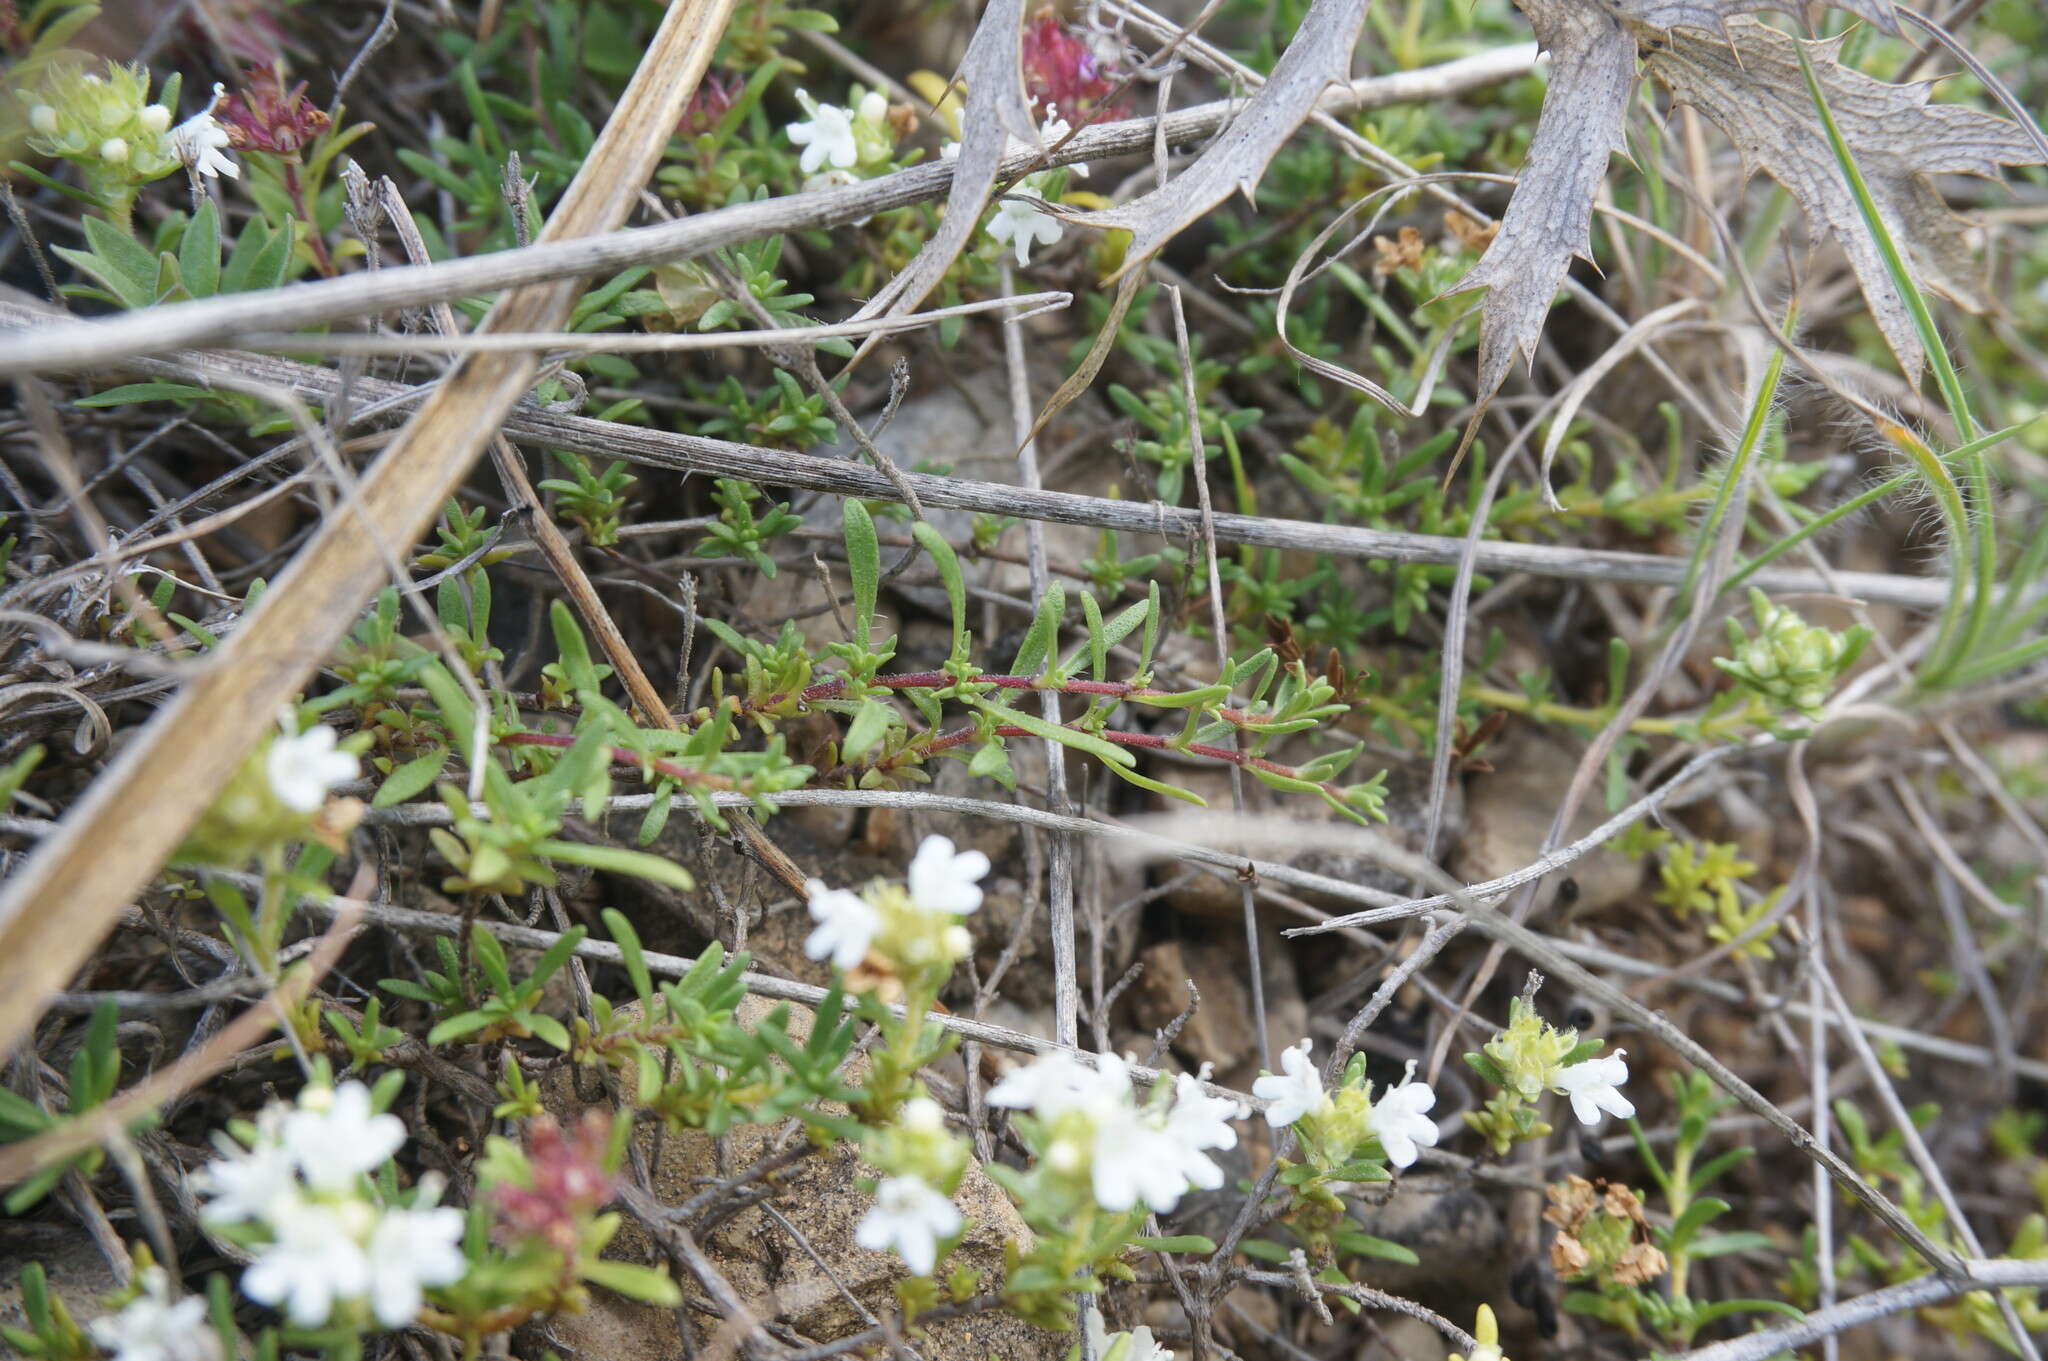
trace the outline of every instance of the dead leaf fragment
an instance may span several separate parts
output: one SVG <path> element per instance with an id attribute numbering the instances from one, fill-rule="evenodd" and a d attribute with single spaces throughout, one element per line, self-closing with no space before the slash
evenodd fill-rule
<path id="1" fill-rule="evenodd" d="M 1482 312 L 1479 393 L 1497 392 L 1516 356 L 1532 363 L 1551 301 L 1563 283 L 1572 258 L 1589 253 L 1592 205 L 1612 152 L 1625 150 L 1622 121 L 1636 83 L 1636 39 L 1613 14 L 1589 0 L 1519 0 L 1541 47 L 1552 55 L 1550 83 L 1517 187 L 1490 249 L 1449 293 L 1490 289 Z"/>
<path id="2" fill-rule="evenodd" d="M 1764 27 L 1738 16 L 1764 10 L 1794 11 L 1796 0 L 1516 0 L 1552 61 L 1549 86 L 1516 190 L 1488 252 L 1449 294 L 1490 289 L 1482 310 L 1479 393 L 1486 397 L 1498 390 L 1516 356 L 1532 363 L 1547 313 L 1574 256 L 1589 257 L 1591 209 L 1612 152 L 1625 150 L 1624 117 L 1635 90 L 1638 50 L 1665 51 L 1682 42 L 1690 48 L 1719 48 L 1729 64 L 1739 65 L 1725 42 L 1707 35 Z M 1895 33 L 1891 0 L 1826 0 Z"/>
<path id="3" fill-rule="evenodd" d="M 1720 127 L 1741 152 L 1746 173 L 1767 172 L 1794 195 L 1812 222 L 1835 238 L 1850 260 L 1873 316 L 1909 378 L 1917 381 L 1925 358 L 1915 329 L 1830 147 L 1801 70 L 1797 39 L 1752 20 L 1729 22 L 1730 43 L 1681 31 L 1647 53 L 1646 67 L 1679 103 L 1689 104 Z M 1980 269 L 1973 249 L 1971 224 L 1949 208 L 1929 176 L 1948 172 L 1998 178 L 2002 167 L 2038 163 L 2036 148 L 2016 123 L 1967 107 L 1929 103 L 1931 81 L 1891 86 L 1838 63 L 1839 38 L 1804 44 L 1816 78 L 1888 231 L 1905 252 L 1919 282 L 1969 310 L 1979 310 Z"/>
<path id="4" fill-rule="evenodd" d="M 1402 269 L 1419 269 L 1423 263 L 1427 247 L 1419 230 L 1412 226 L 1403 226 L 1394 240 L 1382 235 L 1374 238 L 1373 244 L 1378 256 L 1373 265 L 1373 273 L 1383 276 L 1392 274 Z"/>

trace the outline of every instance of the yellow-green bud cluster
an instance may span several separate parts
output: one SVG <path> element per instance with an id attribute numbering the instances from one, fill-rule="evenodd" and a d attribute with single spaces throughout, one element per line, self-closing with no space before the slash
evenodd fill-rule
<path id="1" fill-rule="evenodd" d="M 1869 629 L 1859 626 L 1842 633 L 1807 623 L 1796 611 L 1772 604 L 1760 591 L 1751 589 L 1750 596 L 1757 634 L 1750 637 L 1733 618 L 1727 622 L 1731 658 L 1715 658 L 1715 665 L 1772 704 L 1810 718 L 1817 717 L 1829 694 L 1869 640 Z"/>
<path id="2" fill-rule="evenodd" d="M 881 917 L 873 948 L 906 976 L 931 968 L 948 969 L 972 951 L 972 935 L 954 913 L 929 911 L 917 902 L 902 884 L 879 882 L 868 889 L 869 900 Z"/>
<path id="3" fill-rule="evenodd" d="M 91 70 L 80 60 L 53 63 L 36 89 L 19 94 L 27 105 L 30 148 L 39 154 L 73 161 L 93 179 L 131 184 L 152 181 L 183 167 L 169 133 L 174 119 L 167 103 L 150 101 L 150 76 L 144 68 L 109 62 L 100 70 Z M 165 94 L 175 98 L 175 80 Z"/>
<path id="4" fill-rule="evenodd" d="M 1566 1059 L 1581 1043 L 1576 1029 L 1558 1030 L 1540 1017 L 1529 1000 L 1519 996 L 1511 1001 L 1509 1026 L 1483 1045 L 1483 1051 L 1502 1077 L 1502 1085 L 1528 1101 L 1535 1101 L 1553 1084 Z"/>
<path id="5" fill-rule="evenodd" d="M 953 1194 L 965 1172 L 970 1156 L 966 1142 L 948 1129 L 942 1108 L 922 1091 L 904 1104 L 896 1123 L 868 1132 L 863 1149 L 863 1160 L 886 1175 L 918 1177 L 946 1195 Z"/>

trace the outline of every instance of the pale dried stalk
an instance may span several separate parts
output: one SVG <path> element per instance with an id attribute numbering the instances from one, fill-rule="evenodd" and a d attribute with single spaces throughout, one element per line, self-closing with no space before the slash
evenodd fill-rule
<path id="1" fill-rule="evenodd" d="M 521 404 L 505 419 L 504 430 L 513 440 L 690 473 L 706 473 L 815 491 L 900 502 L 903 497 L 887 477 L 849 462 L 601 421 Z M 1099 527 L 1193 542 L 1202 530 L 1199 511 L 913 473 L 901 474 L 923 505 Z M 1456 565 L 1467 550 L 1464 539 L 1217 512 L 1213 518 L 1217 541 L 1387 561 Z M 1472 550 L 1475 570 L 1492 575 L 1523 572 L 1541 576 L 1673 587 L 1685 578 L 1686 561 L 1674 557 L 1533 543 L 1486 542 Z M 280 359 L 246 354 L 193 353 L 121 362 L 120 370 L 202 383 L 221 373 L 255 374 L 317 402 L 330 400 L 343 384 L 337 373 Z M 1800 593 L 1846 594 L 1875 603 L 1936 610 L 1948 599 L 1944 579 L 1841 571 L 1824 576 L 1810 570 L 1770 567 L 1753 574 L 1752 582 L 1772 595 Z M 351 386 L 362 405 L 401 398 L 409 391 L 404 385 L 364 377 Z M 36 309 L 0 301 L 0 323 L 21 322 L 50 315 Z"/>

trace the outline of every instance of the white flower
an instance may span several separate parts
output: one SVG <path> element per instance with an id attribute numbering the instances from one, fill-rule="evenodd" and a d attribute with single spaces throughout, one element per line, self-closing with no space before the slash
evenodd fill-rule
<path id="1" fill-rule="evenodd" d="M 453 1284 L 465 1275 L 468 1263 L 461 1245 L 466 1219 L 461 1210 L 449 1207 L 386 1210 L 370 1235 L 368 1246 L 369 1272 L 368 1297 L 377 1322 L 390 1329 L 413 1322 L 423 1303 L 423 1287 Z"/>
<path id="2" fill-rule="evenodd" d="M 786 130 L 791 142 L 804 148 L 800 158 L 800 168 L 808 176 L 828 164 L 839 169 L 850 169 L 857 163 L 859 153 L 852 126 L 852 116 L 848 110 L 834 105 L 818 105 L 804 90 L 798 90 L 797 99 L 811 115 L 810 121 L 789 124 Z"/>
<path id="3" fill-rule="evenodd" d="M 1112 1345 L 1127 1338 L 1127 1343 L 1116 1361 L 1173 1361 L 1174 1353 L 1158 1344 L 1148 1326 L 1141 1326 L 1126 1333 L 1109 1334 L 1098 1307 L 1091 1303 L 1084 1306 L 1084 1327 L 1090 1343 L 1089 1352 L 1099 1360 L 1108 1356 Z"/>
<path id="4" fill-rule="evenodd" d="M 1263 1113 L 1273 1129 L 1283 1129 L 1323 1107 L 1326 1101 L 1319 1075 L 1309 1056 L 1313 1040 L 1305 1038 L 1297 1045 L 1284 1050 L 1281 1056 L 1283 1075 L 1268 1074 L 1255 1080 L 1252 1094 L 1272 1103 Z"/>
<path id="5" fill-rule="evenodd" d="M 1425 1114 L 1435 1105 L 1436 1097 L 1430 1085 L 1412 1080 L 1416 1063 L 1411 1059 L 1401 1083 L 1388 1088 L 1372 1105 L 1367 1117 L 1367 1128 L 1377 1137 L 1389 1160 L 1395 1167 L 1406 1168 L 1417 1160 L 1417 1145 L 1434 1147 L 1439 1137 L 1438 1125 Z"/>
<path id="6" fill-rule="evenodd" d="M 1588 1126 L 1598 1124 L 1604 1111 L 1624 1120 L 1635 1115 L 1635 1106 L 1617 1090 L 1627 1080 L 1628 1070 L 1624 1060 L 1625 1050 L 1617 1049 L 1612 1055 L 1585 1061 L 1561 1068 L 1553 1082 L 1553 1090 L 1570 1098 L 1574 1114 L 1581 1123 Z"/>
<path id="7" fill-rule="evenodd" d="M 260 1118 L 258 1139 L 251 1148 L 235 1150 L 205 1165 L 193 1176 L 196 1188 L 213 1199 L 201 1214 L 207 1223 L 228 1223 L 267 1218 L 277 1204 L 298 1200 L 300 1193 L 294 1162 L 278 1141 L 279 1113 L 275 1107 Z"/>
<path id="8" fill-rule="evenodd" d="M 1129 1108 L 1096 1120 L 1092 1157 L 1092 1185 L 1096 1201 L 1105 1211 L 1126 1212 L 1141 1201 L 1154 1211 L 1165 1212 L 1174 1208 L 1188 1187 L 1186 1152 L 1174 1137 L 1135 1108 Z"/>
<path id="9" fill-rule="evenodd" d="M 372 1114 L 370 1089 L 361 1082 L 346 1082 L 329 1094 L 322 1088 L 310 1088 L 301 1096 L 301 1107 L 284 1116 L 281 1141 L 311 1187 L 321 1190 L 336 1191 L 346 1189 L 362 1174 L 375 1170 L 403 1145 L 406 1135 L 404 1123 L 393 1114 Z"/>
<path id="10" fill-rule="evenodd" d="M 141 1273 L 140 1282 L 144 1291 L 117 1313 L 92 1320 L 88 1327 L 94 1342 L 115 1354 L 115 1361 L 217 1361 L 221 1354 L 219 1335 L 208 1323 L 206 1299 L 198 1295 L 172 1300 L 168 1275 L 161 1267 L 151 1267 Z"/>
<path id="11" fill-rule="evenodd" d="M 336 1300 L 360 1297 L 370 1285 L 371 1270 L 368 1258 L 340 1214 L 324 1207 L 302 1203 L 274 1206 L 270 1221 L 275 1241 L 259 1250 L 255 1261 L 245 1272 L 240 1283 L 245 1294 L 260 1303 L 283 1307 L 293 1324 L 314 1328 L 328 1322 Z M 367 1214 L 369 1208 L 358 1203 L 351 1207 Z"/>
<path id="12" fill-rule="evenodd" d="M 963 1217 L 950 1199 L 917 1177 L 894 1176 L 883 1179 L 876 1188 L 876 1203 L 855 1228 L 855 1241 L 862 1247 L 877 1251 L 894 1248 L 916 1275 L 929 1275 L 936 1263 L 938 1242 L 960 1231 Z"/>
<path id="13" fill-rule="evenodd" d="M 928 1097 L 918 1096 L 905 1103 L 899 1121 L 902 1127 L 914 1133 L 930 1135 L 942 1132 L 946 1129 L 945 1113 L 937 1102 Z"/>
<path id="14" fill-rule="evenodd" d="M 129 157 L 130 149 L 127 140 L 117 137 L 104 140 L 99 149 L 100 157 L 107 162 L 115 164 L 125 163 Z"/>
<path id="15" fill-rule="evenodd" d="M 169 137 L 172 150 L 187 167 L 202 176 L 213 177 L 224 174 L 231 178 L 239 178 L 239 166 L 226 152 L 231 143 L 227 129 L 212 116 L 210 102 L 207 108 L 171 129 Z M 215 99 L 220 97 L 223 87 L 215 85 Z"/>
<path id="16" fill-rule="evenodd" d="M 999 202 L 995 214 L 985 229 L 994 240 L 1014 246 L 1019 267 L 1030 264 L 1030 251 L 1034 245 L 1051 246 L 1063 237 L 1062 223 L 1032 204 L 1044 204 L 1044 198 L 1032 190 L 1034 177 L 1028 178 Z"/>
<path id="17" fill-rule="evenodd" d="M 958 852 L 950 838 L 937 835 L 925 837 L 907 870 L 907 887 L 913 901 L 924 912 L 965 914 L 976 911 L 984 899 L 978 882 L 989 873 L 990 861 L 984 853 L 974 850 Z"/>
<path id="18" fill-rule="evenodd" d="M 856 120 L 877 128 L 882 127 L 886 121 L 889 107 L 887 97 L 879 91 L 869 91 L 863 96 L 855 116 Z"/>
<path id="19" fill-rule="evenodd" d="M 1176 1077 L 1173 1104 L 1166 1120 L 1166 1131 L 1175 1146 L 1186 1181 L 1202 1189 L 1215 1189 L 1223 1184 L 1223 1170 L 1205 1154 L 1205 1150 L 1234 1148 L 1238 1137 L 1230 1121 L 1245 1118 L 1247 1112 L 1241 1104 L 1227 1099 L 1209 1096 L 1198 1079 L 1185 1073 Z"/>
<path id="20" fill-rule="evenodd" d="M 288 729 L 273 741 L 266 758 L 266 772 L 271 787 L 278 800 L 296 812 L 310 814 L 320 809 L 332 787 L 357 777 L 361 770 L 356 757 L 336 750 L 337 734 L 332 729 L 318 723 L 303 733 L 295 734 Z"/>
<path id="21" fill-rule="evenodd" d="M 861 963 L 881 925 L 880 913 L 861 896 L 847 890 L 827 888 L 822 881 L 811 879 L 806 883 L 809 911 L 818 925 L 805 941 L 805 952 L 809 958 L 828 959 L 841 970 L 849 970 Z"/>
<path id="22" fill-rule="evenodd" d="M 997 1107 L 1031 1109 L 1047 1120 L 1075 1110 L 1096 1114 L 1129 1100 L 1128 1078 L 1119 1059 L 1105 1055 L 1103 1069 L 1082 1063 L 1067 1050 L 1053 1050 L 1039 1055 L 1032 1063 L 1005 1075 L 987 1094 L 987 1103 Z"/>
<path id="23" fill-rule="evenodd" d="M 150 104 L 143 109 L 138 120 L 146 130 L 153 133 L 163 133 L 170 125 L 170 111 L 162 104 Z"/>
<path id="24" fill-rule="evenodd" d="M 60 117 L 55 107 L 45 104 L 39 104 L 32 108 L 30 114 L 30 126 L 36 133 L 46 136 L 53 135 L 59 127 Z"/>
<path id="25" fill-rule="evenodd" d="M 1159 1213 L 1174 1209 L 1190 1184 L 1209 1189 L 1222 1185 L 1223 1172 L 1204 1151 L 1235 1146 L 1236 1137 L 1227 1120 L 1243 1113 L 1235 1102 L 1209 1097 L 1193 1077 L 1180 1076 L 1171 1107 L 1139 1106 L 1133 1098 L 1127 1064 L 1115 1055 L 1101 1055 L 1098 1066 L 1086 1065 L 1064 1050 L 1053 1050 L 1002 1079 L 987 1095 L 991 1106 L 1030 1109 L 1044 1122 L 1079 1116 L 1079 1126 L 1062 1124 L 1062 1135 L 1044 1152 L 1048 1164 L 1065 1176 L 1088 1169 L 1094 1198 L 1103 1209 L 1121 1213 L 1142 1203 Z"/>

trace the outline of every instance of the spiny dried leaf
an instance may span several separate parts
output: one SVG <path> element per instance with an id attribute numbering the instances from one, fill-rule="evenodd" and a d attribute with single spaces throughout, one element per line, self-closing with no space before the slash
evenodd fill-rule
<path id="1" fill-rule="evenodd" d="M 1872 314 L 1909 378 L 1917 379 L 1925 359 L 1917 333 L 1831 149 L 1802 73 L 1797 39 L 1750 20 L 1735 20 L 1727 28 L 1732 44 L 1679 32 L 1647 52 L 1646 67 L 1678 102 L 1690 104 L 1719 126 L 1741 152 L 1746 173 L 1766 171 L 1792 193 L 1812 221 L 1837 238 L 1856 273 Z M 1883 220 L 1922 283 L 1972 311 L 1981 307 L 1970 223 L 1949 208 L 1928 176 L 1941 172 L 1997 178 L 2002 167 L 2038 163 L 2040 154 L 2018 124 L 1974 109 L 1929 103 L 1931 81 L 1893 86 L 1839 65 L 1839 39 L 1805 44 L 1815 76 Z"/>
<path id="2" fill-rule="evenodd" d="M 1036 147 L 1040 132 L 1033 120 L 1022 71 L 1020 52 L 1026 0 L 990 0 L 972 37 L 960 70 L 966 89 L 960 144 L 943 221 L 910 264 L 856 314 L 854 320 L 903 315 L 915 309 L 945 274 L 973 234 L 1012 138 Z"/>
<path id="3" fill-rule="evenodd" d="M 1624 151 L 1623 120 L 1636 83 L 1636 40 L 1619 20 L 1587 0 L 1519 0 L 1541 46 L 1552 55 L 1550 83 L 1517 188 L 1490 249 L 1450 293 L 1490 288 L 1483 310 L 1479 386 L 1482 396 L 1499 389 L 1516 355 L 1532 362 L 1545 318 L 1573 257 L 1588 254 L 1593 198 L 1604 176 L 1611 151 Z"/>
<path id="4" fill-rule="evenodd" d="M 1108 317 L 1085 358 L 1048 401 L 1033 424 L 1032 437 L 1091 384 L 1109 352 L 1143 276 L 1142 267 L 1178 233 L 1237 190 L 1250 199 L 1271 160 L 1312 112 L 1328 86 L 1348 80 L 1350 64 L 1371 0 L 1315 0 L 1264 85 L 1192 165 L 1163 186 L 1126 205 L 1101 213 L 1062 213 L 1064 219 L 1097 229 L 1126 229 L 1133 235 L 1120 268 L 1104 282 L 1121 282 Z"/>
<path id="5" fill-rule="evenodd" d="M 1625 150 L 1624 117 L 1635 87 L 1638 46 L 1665 45 L 1672 29 L 1725 31 L 1738 14 L 1796 8 L 1792 0 L 1516 0 L 1552 61 L 1549 86 L 1527 159 L 1492 247 L 1450 294 L 1490 288 L 1483 310 L 1479 389 L 1482 397 L 1498 390 L 1516 356 L 1531 362 L 1552 300 L 1563 283 L 1572 257 L 1589 255 L 1592 206 L 1611 153 Z M 1837 6 L 1896 32 L 1891 0 L 1830 0 Z"/>
<path id="6" fill-rule="evenodd" d="M 1351 59 L 1371 0 L 1315 0 L 1264 85 L 1227 127 L 1186 170 L 1161 187 L 1128 204 L 1102 213 L 1067 215 L 1069 220 L 1099 229 L 1127 229 L 1134 237 L 1112 282 L 1147 262 L 1174 236 L 1237 190 L 1250 199 L 1268 164 L 1312 111 L 1327 88 L 1348 79 Z"/>
<path id="7" fill-rule="evenodd" d="M 1691 27 L 1720 33 L 1729 19 L 1762 10 L 1774 10 L 1797 15 L 1802 7 L 1794 0 L 1774 4 L 1753 0 L 1620 0 L 1614 7 L 1618 13 L 1641 27 L 1664 29 Z M 1898 33 L 1897 20 L 1892 0 L 1831 0 L 1833 7 L 1857 15 L 1888 33 Z"/>

